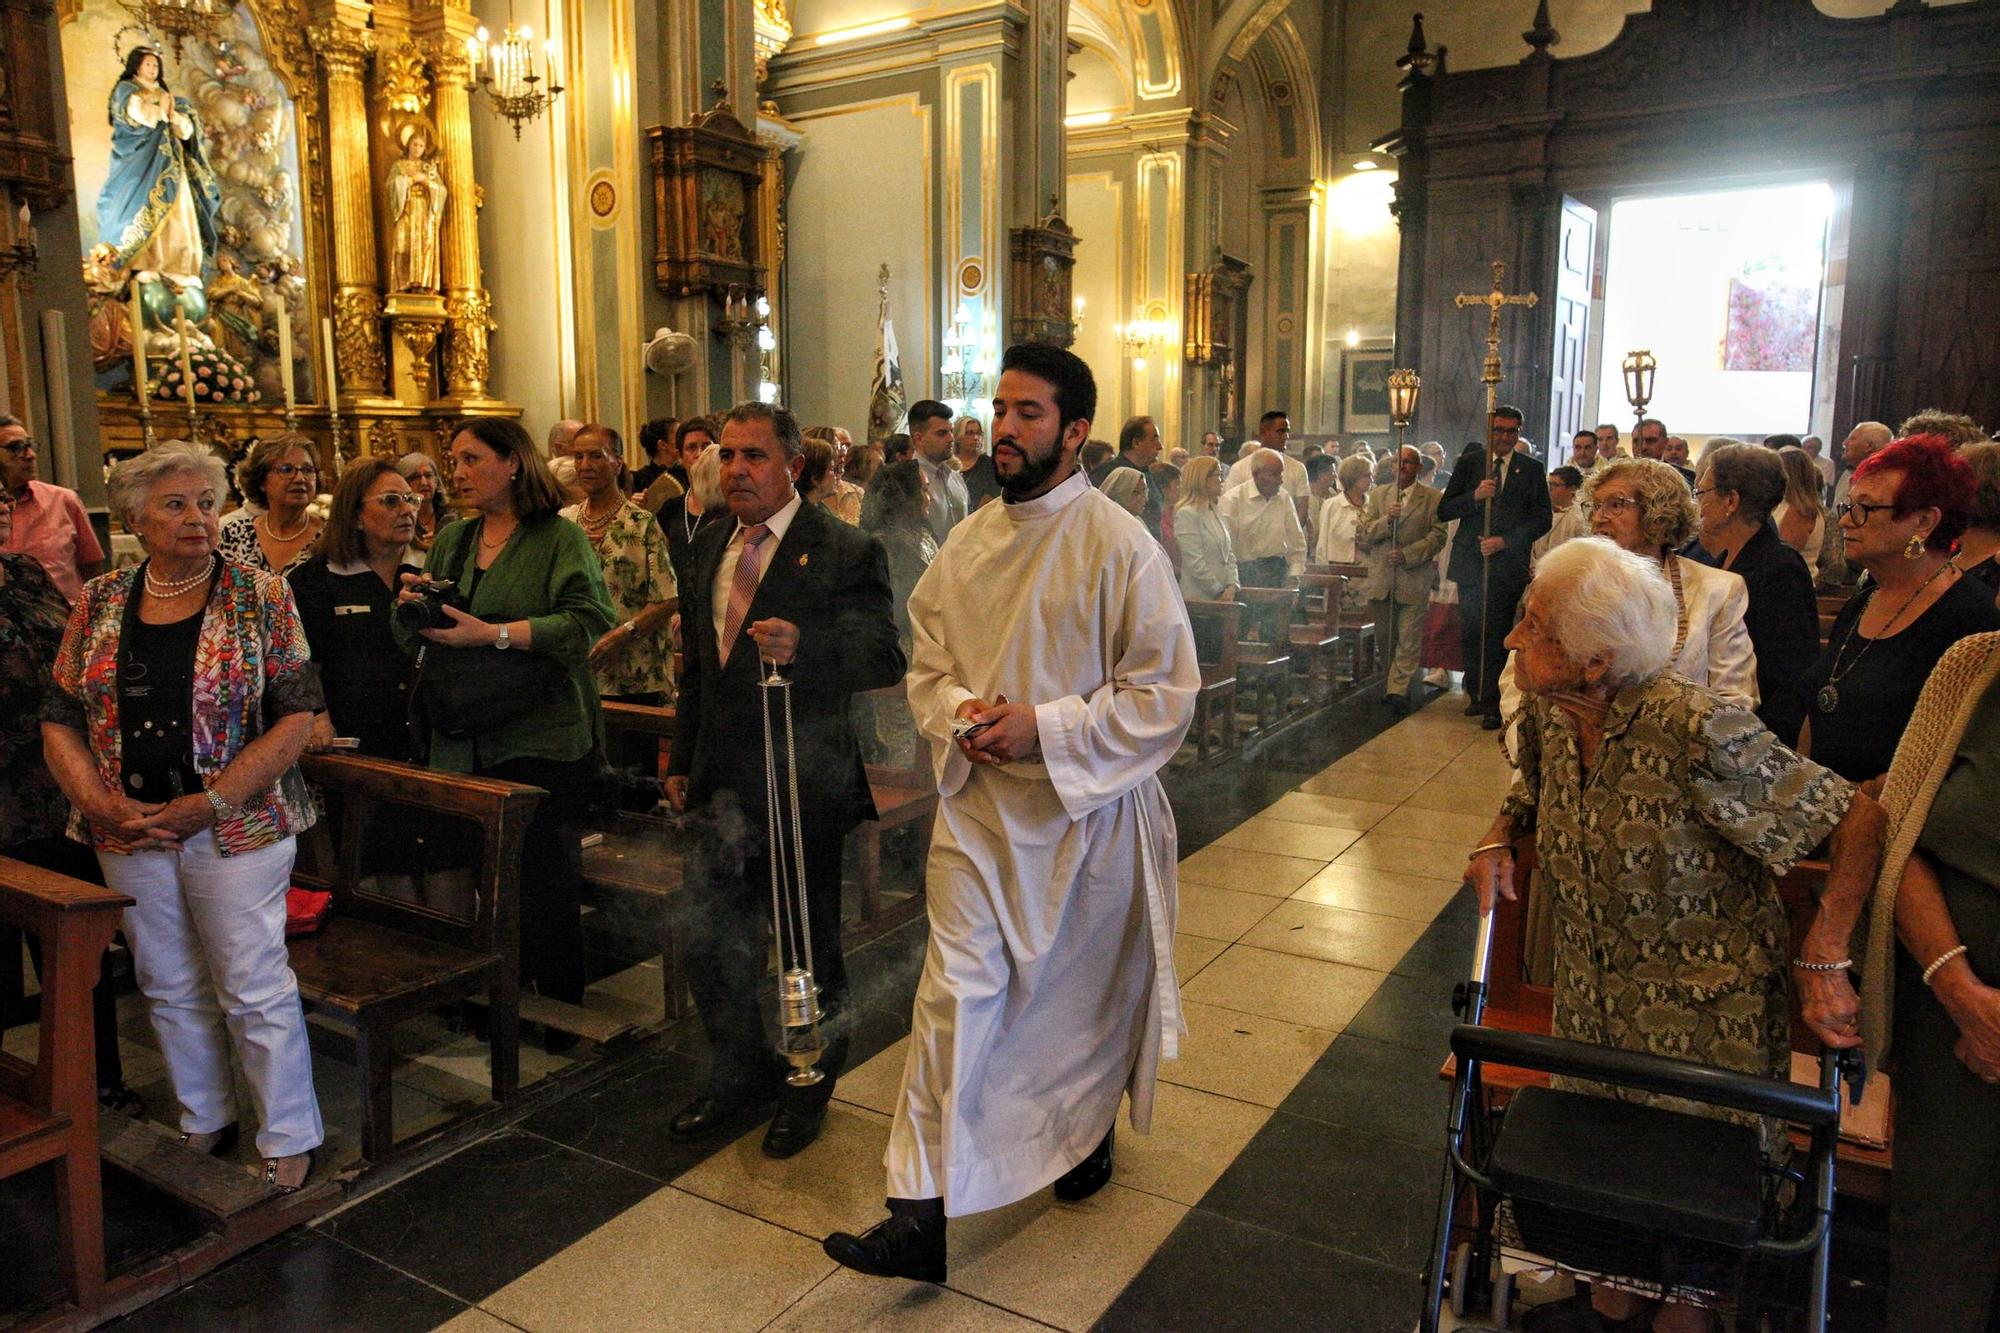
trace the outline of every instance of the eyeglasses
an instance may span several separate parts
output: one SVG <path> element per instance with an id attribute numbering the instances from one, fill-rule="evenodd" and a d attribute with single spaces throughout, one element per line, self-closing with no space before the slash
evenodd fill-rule
<path id="1" fill-rule="evenodd" d="M 281 463 L 272 466 L 271 471 L 281 477 L 287 478 L 300 474 L 308 476 L 317 476 L 319 469 L 312 463 L 297 464 L 287 463 Z"/>
<path id="2" fill-rule="evenodd" d="M 417 503 L 416 496 L 405 492 L 387 492 L 371 498 L 370 502 L 388 510 L 399 510 L 405 507 L 414 507 Z"/>
<path id="3" fill-rule="evenodd" d="M 1706 495 L 1716 492 L 1722 488 L 1715 486 L 1710 486 L 1705 488 L 1699 487 L 1695 488 L 1692 493 L 1697 500 Z"/>
<path id="4" fill-rule="evenodd" d="M 1897 512 L 1900 507 L 1894 504 L 1874 504 L 1850 501 L 1840 503 L 1834 506 L 1837 518 L 1844 521 L 1851 517 L 1856 528 L 1865 527 L 1872 513 L 1880 511 Z"/>
<path id="5" fill-rule="evenodd" d="M 1618 515 L 1638 508 L 1638 501 L 1628 497 L 1615 497 L 1607 500 L 1582 502 L 1581 508 L 1585 515 L 1589 516 L 1597 512 L 1602 512 L 1608 515 Z"/>
<path id="6" fill-rule="evenodd" d="M 30 438 L 24 438 L 20 440 L 0 443 L 0 450 L 17 457 L 36 451 L 37 443 Z"/>

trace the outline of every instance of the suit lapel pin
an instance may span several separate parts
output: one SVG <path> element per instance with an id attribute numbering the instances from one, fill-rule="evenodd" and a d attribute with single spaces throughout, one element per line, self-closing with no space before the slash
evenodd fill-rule
<path id="1" fill-rule="evenodd" d="M 809 560 L 809 554 L 802 553 L 798 559 L 798 564 L 802 567 L 808 566 Z"/>

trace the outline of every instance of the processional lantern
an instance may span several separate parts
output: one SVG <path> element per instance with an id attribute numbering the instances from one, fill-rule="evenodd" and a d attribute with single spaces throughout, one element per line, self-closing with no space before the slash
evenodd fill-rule
<path id="1" fill-rule="evenodd" d="M 1399 450 L 1403 443 L 1403 433 L 1416 413 L 1421 391 L 1421 377 L 1412 369 L 1392 369 L 1388 376 L 1388 384 L 1390 417 L 1397 430 L 1397 441 Z"/>
<path id="2" fill-rule="evenodd" d="M 1644 421 L 1646 408 L 1653 396 L 1657 361 L 1648 348 L 1627 352 L 1621 363 L 1626 396 L 1636 415 L 1634 434 L 1635 450 L 1639 424 Z"/>

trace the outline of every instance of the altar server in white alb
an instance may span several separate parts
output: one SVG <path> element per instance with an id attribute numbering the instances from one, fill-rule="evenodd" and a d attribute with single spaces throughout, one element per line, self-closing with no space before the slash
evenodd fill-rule
<path id="1" fill-rule="evenodd" d="M 940 1282 L 946 1277 L 946 1218 L 1001 1207 L 1052 1184 L 1061 1199 L 1084 1199 L 1111 1178 L 1114 1120 L 1129 1093 L 1133 1128 L 1149 1129 L 1158 1062 L 1175 1056 L 1183 1027 L 1172 954 L 1176 909 L 1176 826 L 1158 775 L 1190 723 L 1200 673 L 1183 602 L 1167 558 L 1137 519 L 1091 487 L 1074 462 L 1095 410 L 1096 389 L 1087 365 L 1063 349 L 1023 344 L 1006 352 L 994 402 L 993 460 L 1004 503 L 985 506 L 959 525 L 911 595 L 910 706 L 933 750 L 941 799 L 926 878 L 931 939 L 915 1002 L 910 1049 L 886 1160 L 890 1217 L 861 1236 L 836 1232 L 824 1244 L 830 1258 L 864 1273 Z"/>

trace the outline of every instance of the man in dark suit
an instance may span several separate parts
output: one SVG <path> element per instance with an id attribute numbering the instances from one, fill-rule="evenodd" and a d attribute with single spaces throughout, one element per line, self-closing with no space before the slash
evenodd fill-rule
<path id="1" fill-rule="evenodd" d="M 815 1139 L 848 1047 L 844 1014 L 847 984 L 840 944 L 841 854 L 846 832 L 876 814 L 849 716 L 852 693 L 895 685 L 906 671 L 894 624 L 886 555 L 877 539 L 804 502 L 794 486 L 803 466 L 802 433 L 789 411 L 754 402 L 737 406 L 725 416 L 719 446 L 722 488 L 734 521 L 712 524 L 694 538 L 689 579 L 680 589 L 684 659 L 667 790 L 672 806 L 696 815 L 684 876 L 689 899 L 687 971 L 712 1052 L 708 1086 L 669 1126 L 676 1138 L 692 1138 L 737 1121 L 742 1112 L 780 1097 L 762 1148 L 770 1157 L 790 1157 Z M 784 1084 L 761 1019 L 771 989 L 765 982 L 771 896 L 763 710 L 769 700 L 781 790 L 786 782 L 782 694 L 759 685 L 762 658 L 787 668 L 798 770 L 812 962 L 825 1014 L 821 1083 L 803 1089 Z"/>
<path id="2" fill-rule="evenodd" d="M 1543 465 L 1516 450 L 1523 416 L 1518 408 L 1502 406 L 1492 414 L 1488 447 L 1468 446 L 1456 464 L 1438 511 L 1441 520 L 1460 520 L 1447 572 L 1459 590 L 1465 688 L 1471 697 L 1467 715 L 1481 715 L 1486 730 L 1500 727 L 1499 678 L 1505 655 L 1503 642 L 1513 625 L 1518 604 L 1529 580 L 1531 546 L 1553 523 Z M 1487 500 L 1491 499 L 1491 535 L 1485 535 Z"/>

